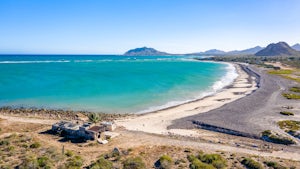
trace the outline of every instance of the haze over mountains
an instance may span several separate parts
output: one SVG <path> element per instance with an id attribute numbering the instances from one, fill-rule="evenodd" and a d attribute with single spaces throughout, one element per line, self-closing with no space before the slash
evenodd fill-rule
<path id="1" fill-rule="evenodd" d="M 296 44 L 291 47 L 286 43 L 284 42 L 278 42 L 277 44 L 273 43 L 264 48 L 264 47 L 259 46 L 255 46 L 255 47 L 243 50 L 235 50 L 227 52 L 221 50 L 215 49 L 208 50 L 204 52 L 191 53 L 185 54 L 180 54 L 183 55 L 193 55 L 210 56 L 215 55 L 219 56 L 236 55 L 246 55 L 267 56 L 289 56 L 293 55 L 298 56 L 300 55 L 300 44 Z M 165 52 L 159 51 L 153 48 L 143 47 L 142 48 L 138 48 L 132 49 L 123 54 L 129 56 L 146 56 L 163 55 L 161 56 L 168 55 L 181 55 L 179 54 L 172 54 Z"/>

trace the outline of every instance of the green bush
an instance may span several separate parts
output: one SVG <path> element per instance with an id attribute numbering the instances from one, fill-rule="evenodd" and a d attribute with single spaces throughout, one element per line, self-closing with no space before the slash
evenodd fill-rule
<path id="1" fill-rule="evenodd" d="M 272 134 L 271 130 L 266 130 L 262 132 L 262 136 L 268 136 Z"/>
<path id="2" fill-rule="evenodd" d="M 281 69 L 283 70 L 276 70 L 268 71 L 269 74 L 274 74 L 278 75 L 283 74 L 290 74 L 294 72 L 291 70 Z"/>
<path id="3" fill-rule="evenodd" d="M 99 159 L 88 168 L 93 169 L 113 169 L 113 163 L 111 161 L 107 160 L 102 157 Z"/>
<path id="4" fill-rule="evenodd" d="M 6 146 L 10 144 L 11 143 L 7 140 L 1 140 L 0 142 L 0 146 L 3 146 L 1 145 Z"/>
<path id="5" fill-rule="evenodd" d="M 268 167 L 272 167 L 274 169 L 286 169 L 288 168 L 281 165 L 276 162 L 271 161 L 267 161 L 265 162 L 264 162 Z"/>
<path id="6" fill-rule="evenodd" d="M 16 148 L 13 146 L 9 146 L 8 148 L 7 146 L 7 151 L 12 151 Z"/>
<path id="7" fill-rule="evenodd" d="M 246 159 L 243 159 L 241 163 L 249 169 L 263 169 L 263 166 L 259 163 L 258 162 L 253 160 L 254 159 L 248 158 L 244 158 Z"/>
<path id="8" fill-rule="evenodd" d="M 102 120 L 101 119 L 101 118 L 99 113 L 89 113 L 88 115 L 89 121 L 93 122 L 91 123 L 96 123 Z"/>
<path id="9" fill-rule="evenodd" d="M 191 158 L 190 164 L 189 168 L 190 166 L 190 169 L 214 169 L 216 168 L 212 166 L 212 165 L 204 163 L 197 158 Z"/>
<path id="10" fill-rule="evenodd" d="M 38 166 L 43 168 L 46 169 L 46 168 L 49 169 L 51 168 L 51 164 L 49 158 L 45 156 L 44 156 L 37 158 L 37 160 Z"/>
<path id="11" fill-rule="evenodd" d="M 134 158 L 130 158 L 126 159 L 123 163 L 123 168 L 126 169 L 144 169 L 146 168 L 145 164 L 141 158 L 140 157 L 136 157 Z"/>
<path id="12" fill-rule="evenodd" d="M 71 157 L 75 154 L 70 150 L 67 150 L 65 154 L 67 157 Z"/>
<path id="13" fill-rule="evenodd" d="M 200 154 L 198 158 L 203 162 L 208 164 L 212 164 L 215 168 L 220 169 L 226 168 L 227 164 L 227 162 L 221 155 L 217 154 Z"/>
<path id="14" fill-rule="evenodd" d="M 293 87 L 289 89 L 289 90 L 293 92 L 297 92 L 300 93 L 300 87 Z"/>
<path id="15" fill-rule="evenodd" d="M 34 142 L 34 143 L 30 145 L 30 148 L 38 148 L 42 145 L 38 142 Z"/>
<path id="16" fill-rule="evenodd" d="M 275 143 L 280 144 L 288 145 L 295 144 L 295 141 L 290 138 L 286 137 L 283 137 L 278 135 L 272 134 L 273 133 L 269 130 L 266 130 L 262 132 L 262 138 L 263 140 Z"/>
<path id="17" fill-rule="evenodd" d="M 296 144 L 294 143 L 296 142 L 291 139 L 287 137 L 279 137 L 274 135 L 270 135 L 269 138 L 270 141 L 274 143 L 287 145 Z"/>
<path id="18" fill-rule="evenodd" d="M 283 93 L 282 96 L 286 97 L 288 99 L 300 99 L 300 95 L 289 93 Z"/>
<path id="19" fill-rule="evenodd" d="M 38 163 L 35 157 L 31 156 L 27 156 L 29 157 L 26 157 L 18 167 L 18 168 L 23 169 L 27 169 L 32 168 L 34 169 L 38 167 Z"/>
<path id="20" fill-rule="evenodd" d="M 300 121 L 289 120 L 285 120 L 283 121 L 279 121 L 278 124 L 281 129 L 283 129 L 291 131 L 296 131 L 300 129 Z"/>
<path id="21" fill-rule="evenodd" d="M 165 169 L 170 169 L 173 161 L 171 157 L 167 155 L 162 155 L 164 156 L 161 156 L 159 160 L 160 164 L 160 168 Z"/>
<path id="22" fill-rule="evenodd" d="M 81 157 L 79 156 L 75 156 L 67 160 L 66 167 L 68 169 L 80 169 L 82 167 L 83 163 L 83 161 Z"/>
<path id="23" fill-rule="evenodd" d="M 281 111 L 283 112 L 280 112 L 280 114 L 288 116 L 294 116 L 294 113 L 285 111 Z"/>

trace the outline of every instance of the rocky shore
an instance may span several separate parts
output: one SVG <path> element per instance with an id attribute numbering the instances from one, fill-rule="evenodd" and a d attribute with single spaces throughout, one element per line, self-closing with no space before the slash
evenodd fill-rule
<path id="1" fill-rule="evenodd" d="M 87 120 L 88 118 L 88 114 L 92 113 L 93 112 L 83 111 L 74 111 L 70 110 L 54 109 L 34 108 L 27 108 L 19 107 L 21 108 L 5 107 L 0 107 L 0 115 L 7 116 L 12 116 L 31 117 L 43 119 L 60 120 Z M 129 114 L 115 114 L 99 113 L 102 120 L 109 121 L 130 116 Z"/>

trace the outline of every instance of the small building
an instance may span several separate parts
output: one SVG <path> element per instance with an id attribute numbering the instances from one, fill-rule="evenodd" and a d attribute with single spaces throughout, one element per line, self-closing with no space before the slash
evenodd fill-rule
<path id="1" fill-rule="evenodd" d="M 113 131 L 116 127 L 115 123 L 113 122 L 103 122 L 99 125 L 95 125 L 89 122 L 87 123 L 79 124 L 77 121 L 76 123 L 67 121 L 61 121 L 52 125 L 52 131 L 54 132 L 61 133 L 63 132 L 66 137 L 75 139 L 78 138 L 78 139 L 82 138 L 88 140 L 92 140 L 101 139 L 105 138 L 104 132 L 107 131 Z"/>
<path id="2" fill-rule="evenodd" d="M 116 124 L 113 122 L 108 122 L 104 121 L 104 122 L 99 123 L 104 126 L 107 132 L 108 131 L 114 131 L 116 128 Z"/>

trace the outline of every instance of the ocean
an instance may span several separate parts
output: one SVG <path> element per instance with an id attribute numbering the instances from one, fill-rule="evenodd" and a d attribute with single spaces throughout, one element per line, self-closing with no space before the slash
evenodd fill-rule
<path id="1" fill-rule="evenodd" d="M 142 56 L 130 57 L 126 56 L 86 55 L 1 55 L 0 60 L 0 106 L 24 107 L 81 110 L 110 113 L 144 113 L 180 104 L 201 98 L 215 93 L 231 83 L 238 76 L 233 66 L 225 63 L 205 62 L 194 60 L 193 57 L 175 56 Z"/>

